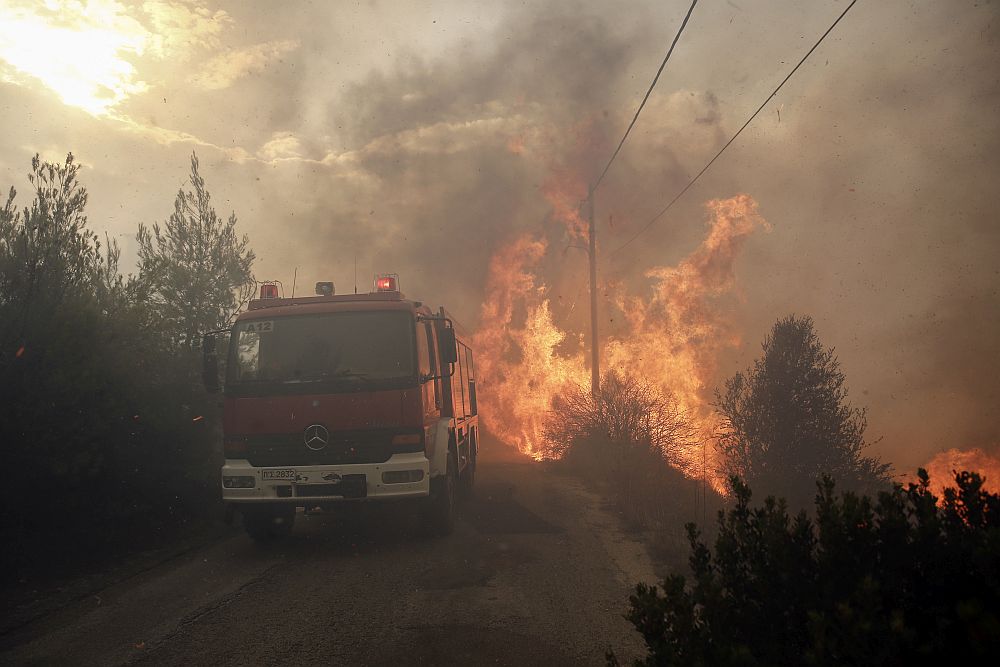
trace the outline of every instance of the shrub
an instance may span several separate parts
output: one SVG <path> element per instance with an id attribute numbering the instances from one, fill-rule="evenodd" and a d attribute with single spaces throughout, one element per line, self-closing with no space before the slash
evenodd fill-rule
<path id="1" fill-rule="evenodd" d="M 602 379 L 599 395 L 594 397 L 588 388 L 576 387 L 559 396 L 548 418 L 545 430 L 545 451 L 550 456 L 563 459 L 565 464 L 585 474 L 588 478 L 601 480 L 609 486 L 626 518 L 638 528 L 655 528 L 676 525 L 679 529 L 683 521 L 694 516 L 704 493 L 700 480 L 685 478 L 684 471 L 696 477 L 700 470 L 689 470 L 691 457 L 684 456 L 684 450 L 699 446 L 696 430 L 676 402 L 642 379 L 610 370 Z"/>
<path id="2" fill-rule="evenodd" d="M 544 432 L 546 453 L 554 457 L 571 456 L 597 456 L 615 461 L 620 460 L 621 450 L 635 449 L 652 451 L 679 467 L 686 465 L 680 451 L 697 444 L 696 431 L 676 402 L 642 379 L 612 370 L 603 376 L 598 396 L 593 396 L 588 388 L 574 387 L 557 397 Z"/>
<path id="3" fill-rule="evenodd" d="M 877 500 L 847 492 L 837 497 L 829 477 L 819 485 L 814 520 L 802 512 L 790 518 L 785 503 L 769 496 L 762 507 L 750 508 L 750 488 L 734 479 L 735 504 L 728 512 L 720 512 L 714 554 L 701 540 L 696 527 L 689 523 L 692 582 L 677 574 L 666 577 L 661 587 L 639 584 L 630 599 L 631 609 L 627 616 L 646 641 L 648 656 L 639 665 L 813 665 L 956 664 L 995 655 L 1000 646 L 1000 496 L 986 492 L 977 473 L 956 473 L 957 488 L 948 488 L 940 502 L 930 490 L 927 473 L 920 469 L 918 483 L 880 493 Z M 608 664 L 618 664 L 612 653 Z"/>

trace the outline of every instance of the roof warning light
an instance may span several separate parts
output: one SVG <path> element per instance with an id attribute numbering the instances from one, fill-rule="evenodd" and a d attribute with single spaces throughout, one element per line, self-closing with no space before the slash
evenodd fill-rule
<path id="1" fill-rule="evenodd" d="M 399 292 L 398 278 L 398 274 L 382 274 L 375 277 L 375 292 Z"/>

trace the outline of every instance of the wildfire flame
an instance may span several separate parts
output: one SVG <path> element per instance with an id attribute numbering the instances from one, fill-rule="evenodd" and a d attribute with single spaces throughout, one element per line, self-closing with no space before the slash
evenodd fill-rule
<path id="1" fill-rule="evenodd" d="M 942 498 L 944 487 L 955 487 L 954 473 L 963 471 L 976 472 L 984 478 L 984 489 L 991 492 L 1000 492 L 1000 458 L 990 454 L 979 448 L 964 450 L 954 448 L 937 453 L 924 467 L 928 472 L 932 491 L 937 497 Z"/>
<path id="2" fill-rule="evenodd" d="M 708 234 L 699 247 L 675 266 L 658 266 L 646 272 L 650 292 L 629 295 L 620 284 L 602 286 L 624 318 L 626 331 L 600 341 L 605 366 L 642 377 L 678 402 L 706 437 L 715 424 L 706 393 L 715 372 L 717 355 L 723 348 L 737 344 L 740 340 L 715 307 L 712 300 L 735 287 L 735 260 L 744 241 L 755 229 L 767 227 L 750 195 L 739 195 L 729 199 L 708 201 Z M 473 339 L 480 353 L 482 415 L 487 429 L 528 455 L 541 459 L 543 423 L 551 412 L 554 398 L 569 387 L 589 383 L 589 363 L 582 343 L 575 346 L 562 345 L 571 336 L 553 320 L 546 284 L 538 275 L 540 260 L 546 255 L 545 241 L 524 235 L 498 251 L 491 261 L 480 326 Z M 550 197 L 554 219 L 566 226 L 569 236 L 579 237 L 582 233 L 577 209 L 566 204 L 570 196 Z M 684 454 L 701 470 L 703 449 Z"/>
<path id="3" fill-rule="evenodd" d="M 553 218 L 564 226 L 571 237 L 578 239 L 589 240 L 588 224 L 581 216 L 581 203 L 587 196 L 586 188 L 580 184 L 580 180 L 572 178 L 572 172 L 567 169 L 553 168 L 551 175 L 544 182 L 541 189 L 543 195 L 551 206 Z"/>
<path id="4" fill-rule="evenodd" d="M 564 357 L 556 353 L 556 347 L 568 337 L 553 322 L 544 285 L 540 285 L 531 270 L 545 253 L 547 245 L 543 240 L 523 236 L 496 252 L 490 263 L 486 297 L 482 310 L 480 328 L 474 336 L 474 346 L 481 352 L 477 362 L 482 382 L 479 397 L 483 405 L 482 418 L 490 431 L 522 452 L 536 457 L 540 456 L 540 435 L 554 396 L 568 387 L 585 382 L 589 375 L 582 358 Z M 524 313 L 521 324 L 514 323 L 515 313 Z"/>

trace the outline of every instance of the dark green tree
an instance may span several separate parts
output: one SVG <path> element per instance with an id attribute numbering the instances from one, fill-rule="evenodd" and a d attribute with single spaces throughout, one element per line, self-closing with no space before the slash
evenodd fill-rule
<path id="1" fill-rule="evenodd" d="M 95 287 L 105 306 L 112 293 L 124 288 L 124 283 L 118 280 L 117 260 L 120 254 L 116 243 L 110 243 L 104 252 L 95 234 L 87 228 L 85 209 L 88 199 L 87 190 L 78 182 L 79 166 L 70 152 L 62 164 L 43 162 L 37 154 L 32 158 L 32 170 L 27 177 L 34 190 L 34 198 L 30 206 L 19 212 L 14 204 L 16 191 L 11 188 L 4 206 L 0 210 L 0 303 L 7 304 L 19 303 L 5 324 L 19 330 L 26 328 L 34 305 L 38 302 L 57 302 L 66 296 L 81 292 L 94 293 Z"/>
<path id="2" fill-rule="evenodd" d="M 155 224 L 150 228 L 140 224 L 138 233 L 139 279 L 146 296 L 159 314 L 160 321 L 175 344 L 192 349 L 200 345 L 200 334 L 227 326 L 238 309 L 249 297 L 254 287 L 252 265 L 255 258 L 246 235 L 240 236 L 236 232 L 237 218 L 233 212 L 226 221 L 217 215 L 204 181 L 199 172 L 198 157 L 192 153 L 189 182 L 191 190 L 178 190 L 173 211 L 163 227 Z"/>
<path id="3" fill-rule="evenodd" d="M 0 530 L 9 544 L 0 554 L 2 577 L 17 577 L 24 568 L 42 568 L 53 561 L 76 561 L 105 552 L 116 538 L 133 545 L 139 536 L 207 511 L 217 494 L 218 461 L 213 459 L 215 405 L 193 381 L 187 354 L 181 354 L 162 336 L 155 305 L 144 298 L 138 282 L 119 273 L 117 245 L 103 244 L 87 227 L 87 192 L 78 179 L 80 168 L 70 154 L 63 163 L 48 163 L 35 156 L 29 176 L 34 195 L 28 207 L 17 209 L 14 189 L 0 206 L 0 406 L 0 445 L 8 469 L 20 471 L 0 485 Z"/>
<path id="4" fill-rule="evenodd" d="M 785 497 L 791 505 L 800 507 L 808 504 L 817 480 L 829 475 L 843 488 L 856 491 L 873 491 L 888 484 L 889 466 L 863 453 L 870 444 L 865 440 L 866 412 L 849 404 L 845 378 L 833 349 L 825 348 L 818 339 L 812 318 L 792 316 L 779 320 L 763 343 L 763 354 L 746 373 L 738 373 L 726 382 L 725 392 L 716 392 L 716 408 L 723 418 L 718 444 L 726 477 L 738 477 L 754 488 L 766 493 Z"/>
<path id="5" fill-rule="evenodd" d="M 0 403 L 5 407 L 0 415 L 0 436 L 7 465 L 25 472 L 4 485 L 1 493 L 5 513 L 4 532 L 14 539 L 43 525 L 71 498 L 88 498 L 96 515 L 105 499 L 95 499 L 96 482 L 115 466 L 115 447 L 122 441 L 124 416 L 130 409 L 123 383 L 129 362 L 113 353 L 130 338 L 123 319 L 110 317 L 130 308 L 126 298 L 127 284 L 117 271 L 118 247 L 111 243 L 106 249 L 87 227 L 87 190 L 78 182 L 79 166 L 70 153 L 63 163 L 44 162 L 34 155 L 28 179 L 35 193 L 29 206 L 17 211 L 13 187 L 0 213 Z M 40 498 L 34 490 L 40 488 L 51 490 Z"/>

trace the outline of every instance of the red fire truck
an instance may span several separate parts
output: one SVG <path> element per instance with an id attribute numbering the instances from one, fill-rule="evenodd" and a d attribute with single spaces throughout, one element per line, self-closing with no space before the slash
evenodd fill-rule
<path id="1" fill-rule="evenodd" d="M 377 276 L 372 293 L 335 295 L 332 283 L 317 283 L 316 297 L 280 298 L 276 284 L 262 284 L 259 299 L 252 300 L 229 331 L 206 335 L 203 347 L 206 388 L 224 393 L 224 465 L 221 472 L 222 496 L 230 511 L 238 508 L 249 535 L 260 541 L 281 537 L 291 531 L 297 508 L 321 508 L 348 503 L 407 500 L 418 503 L 424 526 L 436 535 L 452 531 L 457 497 L 472 488 L 476 467 L 478 426 L 475 364 L 467 340 L 443 306 L 435 312 L 421 302 L 403 298 L 396 275 Z M 220 383 L 220 359 L 225 358 L 224 382 Z M 229 340 L 224 353 L 217 339 Z"/>

